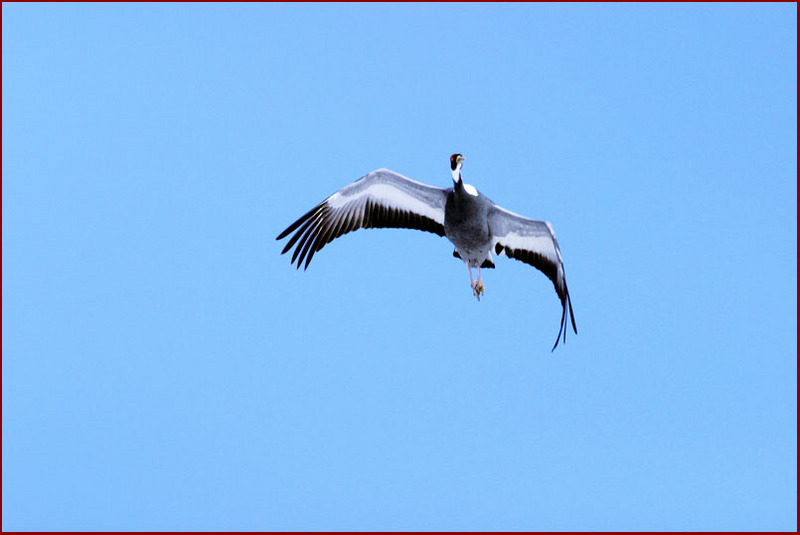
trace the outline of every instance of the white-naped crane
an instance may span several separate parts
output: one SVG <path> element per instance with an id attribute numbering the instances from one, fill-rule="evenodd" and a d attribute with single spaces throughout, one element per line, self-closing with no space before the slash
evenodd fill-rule
<path id="1" fill-rule="evenodd" d="M 470 185 L 462 182 L 461 169 L 465 158 L 460 154 L 454 154 L 449 158 L 454 187 L 443 189 L 423 184 L 387 169 L 375 170 L 330 196 L 292 224 L 277 237 L 279 241 L 294 233 L 281 253 L 286 253 L 296 245 L 291 262 L 307 268 L 316 252 L 335 239 L 349 232 L 363 228 L 405 228 L 423 230 L 447 237 L 455 247 L 453 255 L 463 260 L 468 269 L 473 293 L 478 300 L 485 291 L 480 268 L 494 268 L 493 253 L 522 261 L 539 269 L 551 280 L 562 305 L 561 323 L 553 351 L 562 338 L 566 343 L 567 315 L 576 334 L 576 326 L 559 246 L 550 223 L 526 218 L 501 208 Z M 472 268 L 477 268 L 477 280 L 473 277 Z"/>

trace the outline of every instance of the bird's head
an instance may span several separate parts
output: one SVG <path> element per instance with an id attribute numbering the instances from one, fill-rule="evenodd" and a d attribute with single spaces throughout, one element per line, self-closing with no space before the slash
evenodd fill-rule
<path id="1" fill-rule="evenodd" d="M 450 156 L 450 160 L 451 170 L 453 181 L 457 183 L 461 180 L 461 175 L 460 173 L 462 165 L 465 159 L 463 155 L 457 153 Z"/>

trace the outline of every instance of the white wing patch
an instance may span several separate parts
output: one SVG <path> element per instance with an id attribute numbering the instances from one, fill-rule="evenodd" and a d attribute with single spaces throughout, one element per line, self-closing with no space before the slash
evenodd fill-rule
<path id="1" fill-rule="evenodd" d="M 544 236 L 537 237 L 529 236 L 524 237 L 514 232 L 512 232 L 496 241 L 502 241 L 504 245 L 513 250 L 521 249 L 538 252 L 556 264 L 561 264 L 561 259 L 558 250 L 555 248 L 553 240 L 548 237 Z"/>
<path id="2" fill-rule="evenodd" d="M 445 221 L 443 211 L 436 208 L 411 195 L 406 192 L 387 184 L 376 183 L 355 195 L 351 196 L 338 192 L 329 197 L 326 202 L 334 211 L 359 201 L 363 202 L 368 198 L 373 202 L 378 203 L 386 207 L 416 213 L 441 224 Z"/>
<path id="3" fill-rule="evenodd" d="M 556 238 L 554 230 L 552 226 L 549 222 L 545 221 L 545 223 L 547 227 L 554 239 Z M 563 263 L 560 251 L 558 248 L 554 248 L 557 255 L 558 261 L 559 263 Z"/>

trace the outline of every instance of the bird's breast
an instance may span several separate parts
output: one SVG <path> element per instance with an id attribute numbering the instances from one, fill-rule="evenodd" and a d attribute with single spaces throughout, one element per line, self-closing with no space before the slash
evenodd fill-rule
<path id="1" fill-rule="evenodd" d="M 473 252 L 477 255 L 486 248 L 490 242 L 490 236 L 488 226 L 487 210 L 479 198 L 451 193 L 447 200 L 445 208 L 445 234 L 461 253 Z"/>

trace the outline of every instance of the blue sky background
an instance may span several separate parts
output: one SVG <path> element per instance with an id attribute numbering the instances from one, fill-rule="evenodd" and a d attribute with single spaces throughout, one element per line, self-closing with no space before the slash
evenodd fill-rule
<path id="1" fill-rule="evenodd" d="M 797 4 L 631 5 L 199 5 L 187 4 L 39 5 L 3 3 L 2 10 L 2 402 L 2 511 L 5 530 L 366 530 L 685 530 L 797 530 Z M 361 231 L 338 240 L 316 256 L 307 273 L 293 269 L 276 235 L 327 195 L 381 166 L 430 184 L 449 187 L 448 156 L 465 153 L 464 179 L 507 209 L 552 223 L 560 240 L 579 332 L 551 354 L 561 310 L 550 281 L 527 265 L 502 258 L 485 276 L 486 297 L 478 304 L 448 241 L 430 234 L 403 230 Z"/>

